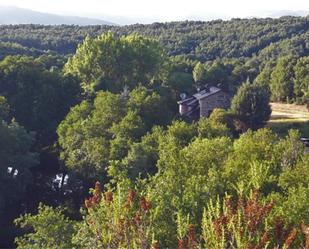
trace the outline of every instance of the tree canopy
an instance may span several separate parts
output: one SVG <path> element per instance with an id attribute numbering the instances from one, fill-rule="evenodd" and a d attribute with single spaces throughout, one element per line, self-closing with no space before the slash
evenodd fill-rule
<path id="1" fill-rule="evenodd" d="M 113 27 L 95 26 L 90 27 L 23 25 L 0 26 L 0 247 L 11 248 L 15 237 L 16 248 L 79 248 L 140 249 L 176 248 L 183 249 L 212 248 L 300 248 L 305 246 L 306 231 L 309 225 L 308 156 L 300 137 L 309 134 L 305 123 L 296 123 L 304 129 L 292 130 L 279 123 L 281 131 L 276 131 L 274 122 L 268 122 L 271 113 L 270 100 L 293 104 L 309 104 L 308 17 L 284 17 L 276 19 L 233 19 L 229 21 L 155 23 L 148 25 L 134 25 Z M 193 120 L 179 114 L 177 101 L 195 94 L 198 88 L 205 86 L 218 86 L 232 99 L 230 109 L 214 109 L 209 117 Z"/>
<path id="2" fill-rule="evenodd" d="M 87 36 L 85 40 L 78 48 L 75 55 L 69 59 L 64 68 L 64 73 L 76 75 L 81 79 L 83 88 L 86 92 L 98 89 L 107 90 L 115 92 L 120 92 L 126 85 L 132 89 L 139 84 L 146 86 L 151 85 L 151 81 L 162 77 L 164 67 L 163 66 L 166 62 L 166 57 L 163 49 L 158 41 L 138 35 L 123 36 L 119 38 L 116 37 L 110 32 L 93 39 Z"/>

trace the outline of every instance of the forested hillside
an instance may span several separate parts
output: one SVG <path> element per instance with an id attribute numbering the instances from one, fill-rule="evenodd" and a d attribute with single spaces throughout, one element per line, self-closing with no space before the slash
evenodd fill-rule
<path id="1" fill-rule="evenodd" d="M 173 248 L 184 249 L 224 249 L 309 248 L 309 204 L 309 155 L 305 153 L 305 136 L 309 137 L 308 121 L 303 120 L 299 123 L 281 127 L 280 132 L 268 123 L 272 113 L 270 101 L 297 106 L 302 105 L 304 117 L 309 106 L 309 18 L 283 17 L 278 19 L 234 19 L 230 21 L 157 23 L 149 25 L 135 25 L 120 27 L 96 26 L 48 26 L 32 25 L 0 26 L 0 248 L 16 247 L 20 249 L 38 248 L 62 249 L 75 248 L 144 249 Z M 228 109 L 213 109 L 209 116 L 196 119 L 178 114 L 180 95 L 190 96 L 200 90 L 213 87 L 220 88 L 231 101 Z"/>
<path id="2" fill-rule="evenodd" d="M 88 35 L 95 37 L 109 30 L 118 35 L 126 35 L 134 33 L 154 37 L 160 40 L 167 50 L 169 55 L 183 55 L 187 58 L 205 61 L 220 58 L 231 58 L 250 57 L 261 54 L 262 59 L 279 56 L 281 53 L 286 54 L 291 52 L 301 56 L 308 55 L 308 39 L 309 21 L 308 17 L 284 17 L 277 19 L 233 19 L 229 21 L 218 20 L 209 22 L 195 22 L 191 21 L 164 23 L 156 23 L 148 25 L 113 26 L 88 26 L 84 27 L 76 26 L 48 26 L 32 25 L 0 26 L 0 40 L 18 43 L 29 48 L 33 48 L 43 50 L 51 50 L 63 54 L 67 54 L 74 53 L 78 43 L 79 43 Z"/>

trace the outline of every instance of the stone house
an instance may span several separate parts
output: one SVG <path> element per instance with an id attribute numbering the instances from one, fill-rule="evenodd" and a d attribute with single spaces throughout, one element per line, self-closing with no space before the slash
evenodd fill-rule
<path id="1" fill-rule="evenodd" d="M 228 94 L 221 89 L 217 87 L 204 87 L 191 97 L 187 98 L 186 94 L 182 94 L 182 100 L 178 101 L 179 107 L 179 111 L 180 115 L 189 117 L 194 120 L 196 120 L 202 117 L 208 117 L 215 108 L 220 108 L 225 109 L 229 108 L 230 104 L 230 98 Z"/>

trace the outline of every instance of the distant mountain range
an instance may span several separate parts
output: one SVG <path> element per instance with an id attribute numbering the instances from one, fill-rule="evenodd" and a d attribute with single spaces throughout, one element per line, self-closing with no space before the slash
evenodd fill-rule
<path id="1" fill-rule="evenodd" d="M 54 25 L 59 25 L 63 24 L 72 25 L 78 25 L 82 26 L 91 25 L 115 25 L 115 24 L 104 20 L 98 19 L 89 18 L 72 16 L 63 16 L 54 14 L 38 12 L 36 11 L 20 8 L 12 6 L 0 6 L 0 24 L 31 24 Z"/>
<path id="2" fill-rule="evenodd" d="M 131 17 L 107 15 L 103 15 L 101 19 L 101 15 L 94 15 L 98 18 L 92 18 L 73 16 L 69 16 L 46 13 L 26 9 L 13 6 L 0 6 L 0 24 L 31 24 L 54 25 L 59 25 L 63 24 L 72 25 L 78 25 L 82 26 L 91 25 L 126 25 L 138 23 L 148 24 L 150 23 L 163 21 L 157 18 L 153 17 Z M 303 10 L 298 11 L 282 10 L 276 11 L 261 11 L 249 13 L 245 18 L 259 17 L 263 18 L 267 17 L 276 18 L 283 16 L 305 16 L 309 15 L 309 11 Z M 207 12 L 202 15 L 193 15 L 187 16 L 182 18 L 176 21 L 187 20 L 196 20 L 208 21 L 218 19 L 228 20 L 238 16 L 232 16 L 225 14 Z M 102 19 L 107 19 L 110 21 L 102 20 Z"/>
<path id="3" fill-rule="evenodd" d="M 278 18 L 284 16 L 307 16 L 309 15 L 309 11 L 303 10 L 296 11 L 290 10 L 279 10 L 277 11 L 265 11 L 257 12 L 255 15 L 255 16 L 260 17 L 265 17 Z"/>
<path id="4" fill-rule="evenodd" d="M 219 19 L 225 20 L 229 20 L 235 18 L 279 18 L 283 16 L 289 16 L 302 17 L 309 16 L 309 10 L 301 10 L 297 11 L 289 10 L 280 10 L 276 11 L 270 10 L 266 10 L 264 11 L 253 11 L 246 14 L 248 15 L 244 15 L 240 17 L 235 16 L 227 14 L 217 13 L 213 13 L 209 12 L 204 15 L 191 15 L 187 17 L 185 19 L 199 21 L 201 20 L 204 21 L 209 21 Z"/>

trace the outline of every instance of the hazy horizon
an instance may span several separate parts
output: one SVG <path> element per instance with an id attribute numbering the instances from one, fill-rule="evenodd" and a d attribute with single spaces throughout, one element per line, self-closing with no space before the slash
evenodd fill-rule
<path id="1" fill-rule="evenodd" d="M 145 23 L 190 20 L 196 20 L 207 21 L 217 19 L 222 19 L 227 20 L 233 18 L 266 17 L 278 17 L 282 15 L 309 15 L 309 1 L 300 0 L 296 0 L 292 2 L 284 0 L 280 4 L 280 8 L 277 7 L 279 3 L 274 3 L 266 0 L 262 0 L 248 4 L 248 1 L 240 0 L 230 1 L 224 0 L 220 0 L 213 2 L 198 0 L 193 0 L 189 3 L 182 0 L 176 1 L 167 1 L 159 0 L 147 3 L 140 0 L 123 1 L 115 0 L 110 2 L 95 0 L 88 0 L 86 5 L 84 1 L 74 0 L 57 0 L 49 1 L 27 0 L 0 0 L 0 6 L 13 6 L 17 7 L 45 13 L 70 16 L 75 16 L 101 19 L 122 25 L 124 24 Z"/>

